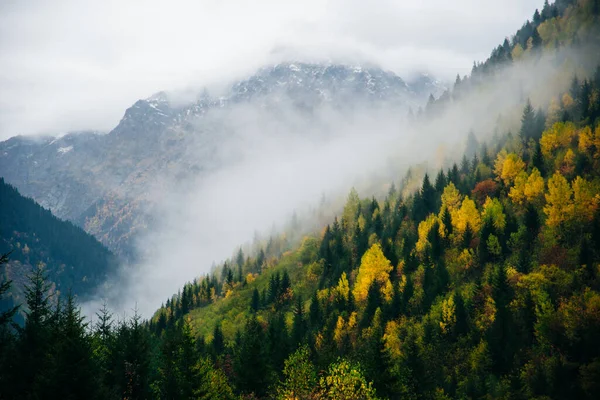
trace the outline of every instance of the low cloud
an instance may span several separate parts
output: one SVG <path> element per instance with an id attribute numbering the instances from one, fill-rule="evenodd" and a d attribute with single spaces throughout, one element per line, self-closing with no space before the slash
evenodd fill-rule
<path id="1" fill-rule="evenodd" d="M 507 35 L 516 30 L 541 4 L 539 0 L 478 1 L 466 0 L 450 3 L 439 0 L 408 3 L 385 0 L 374 3 L 341 0 L 292 2 L 268 0 L 258 2 L 209 0 L 203 1 L 179 0 L 167 2 L 157 0 L 85 2 L 71 0 L 22 2 L 7 0 L 0 7 L 0 140 L 19 134 L 59 133 L 91 129 L 108 131 L 116 125 L 126 108 L 136 100 L 161 90 L 203 86 L 242 77 L 264 64 L 286 58 L 313 58 L 377 63 L 404 76 L 416 70 L 430 72 L 444 79 L 468 72 L 473 60 L 481 60 Z"/>

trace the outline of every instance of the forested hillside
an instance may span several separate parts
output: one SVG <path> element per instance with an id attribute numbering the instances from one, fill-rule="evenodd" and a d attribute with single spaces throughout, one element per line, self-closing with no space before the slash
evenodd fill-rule
<path id="1" fill-rule="evenodd" d="M 15 280 L 10 299 L 3 299 L 3 304 L 21 304 L 24 300 L 21 294 L 26 278 L 39 264 L 43 264 L 53 290 L 65 294 L 69 291 L 81 298 L 91 294 L 108 276 L 116 270 L 117 263 L 111 253 L 93 237 L 71 223 L 58 219 L 31 199 L 21 196 L 15 187 L 5 183 L 0 177 L 0 254 L 10 253 L 10 261 L 1 273 L 8 279 Z"/>
<path id="2" fill-rule="evenodd" d="M 136 314 L 131 320 L 116 320 L 105 307 L 89 325 L 81 317 L 72 299 L 49 298 L 40 269 L 32 276 L 26 292 L 27 317 L 24 329 L 14 333 L 2 317 L 0 380 L 6 398 L 41 397 L 49 393 L 62 398 L 144 398 L 419 399 L 481 398 L 500 399 L 596 399 L 600 388 L 600 210 L 600 67 L 570 77 L 570 88 L 537 105 L 524 98 L 517 131 L 473 132 L 468 135 L 462 160 L 419 175 L 413 171 L 389 185 L 387 196 L 362 198 L 352 189 L 340 214 L 321 231 L 304 237 L 298 246 L 282 235 L 274 236 L 248 255 L 241 251 L 208 274 L 188 283 L 146 322 Z M 431 107 L 453 101 L 458 91 L 474 91 L 504 63 L 517 63 L 520 56 L 534 58 L 560 47 L 597 39 L 599 1 L 583 0 L 548 4 L 504 46 L 442 100 L 429 102 Z M 418 118 L 436 118 L 425 110 Z M 551 25 L 557 31 L 545 34 Z"/>

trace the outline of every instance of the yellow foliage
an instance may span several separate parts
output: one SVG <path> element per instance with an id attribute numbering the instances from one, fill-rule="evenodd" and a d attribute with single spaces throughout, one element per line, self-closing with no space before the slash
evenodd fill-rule
<path id="1" fill-rule="evenodd" d="M 399 359 L 402 355 L 401 348 L 402 343 L 400 339 L 399 324 L 395 321 L 389 321 L 386 325 L 385 332 L 383 338 L 385 351 L 389 354 L 392 359 L 395 360 Z"/>
<path id="2" fill-rule="evenodd" d="M 525 202 L 534 202 L 540 198 L 544 191 L 544 180 L 537 168 L 534 168 L 529 176 L 523 171 L 516 177 L 514 185 L 510 190 L 509 195 L 513 202 L 518 204 L 522 204 Z"/>
<path id="3" fill-rule="evenodd" d="M 455 227 L 462 201 L 462 196 L 457 189 L 453 183 L 449 183 L 444 189 L 443 193 L 441 197 L 441 206 L 438 220 L 440 225 L 440 235 L 444 238 L 446 231 L 445 227 L 442 221 L 442 218 L 444 214 L 446 209 L 449 211 L 452 225 Z"/>
<path id="4" fill-rule="evenodd" d="M 386 302 L 390 302 L 392 300 L 393 296 L 393 286 L 390 280 L 388 279 L 384 284 L 382 288 L 381 289 L 383 296 L 383 297 Z"/>
<path id="5" fill-rule="evenodd" d="M 483 310 L 478 316 L 476 320 L 476 325 L 481 331 L 485 331 L 492 325 L 495 320 L 496 312 L 497 311 L 496 307 L 495 302 L 491 296 L 486 296 Z"/>
<path id="6" fill-rule="evenodd" d="M 255 278 L 255 277 L 252 273 L 248 273 L 246 277 L 246 283 L 249 284 L 253 282 L 254 282 Z"/>
<path id="7" fill-rule="evenodd" d="M 573 214 L 574 207 L 571 199 L 573 192 L 568 182 L 564 176 L 557 172 L 548 180 L 548 193 L 545 194 L 547 204 L 543 209 L 547 217 L 546 224 L 551 227 L 557 227 L 562 223 L 570 219 Z"/>
<path id="8" fill-rule="evenodd" d="M 581 222 L 588 222 L 593 220 L 595 212 L 598 208 L 600 200 L 599 189 L 598 185 L 593 182 L 590 182 L 578 176 L 572 183 L 572 187 L 574 198 L 574 214 Z"/>
<path id="9" fill-rule="evenodd" d="M 467 196 L 463 201 L 460 209 L 457 213 L 455 219 L 453 219 L 453 224 L 456 230 L 461 234 L 465 232 L 467 224 L 469 224 L 474 233 L 479 232 L 481 225 L 481 219 L 479 211 L 477 210 L 475 202 Z"/>
<path id="10" fill-rule="evenodd" d="M 464 266 L 464 269 L 467 270 L 471 268 L 474 264 L 475 259 L 473 250 L 471 249 L 464 249 L 461 253 L 458 258 L 459 263 Z"/>
<path id="11" fill-rule="evenodd" d="M 342 316 L 338 316 L 338 318 L 334 332 L 334 339 L 339 348 L 342 346 L 344 338 L 347 336 L 354 336 L 354 332 L 357 325 L 357 313 L 353 312 L 348 318 L 347 323 Z"/>
<path id="12" fill-rule="evenodd" d="M 356 300 L 362 302 L 366 300 L 369 287 L 373 281 L 377 281 L 381 286 L 382 292 L 385 296 L 385 290 L 390 282 L 389 273 L 391 272 L 392 268 L 390 261 L 385 257 L 379 243 L 374 243 L 364 254 L 361 259 L 361 265 L 360 265 L 353 292 Z"/>
<path id="13" fill-rule="evenodd" d="M 511 53 L 512 59 L 515 60 L 516 60 L 520 59 L 523 55 L 524 51 L 523 47 L 519 44 L 517 44 L 513 49 Z"/>
<path id="14" fill-rule="evenodd" d="M 588 126 L 579 131 L 579 140 L 578 147 L 581 152 L 587 153 L 595 158 L 600 158 L 600 124 L 594 131 Z M 595 147 L 595 152 L 593 151 Z"/>
<path id="15" fill-rule="evenodd" d="M 522 171 L 515 179 L 514 186 L 510 190 L 508 195 L 514 203 L 520 204 L 524 203 L 526 198 L 524 192 L 528 177 L 526 172 Z"/>
<path id="16" fill-rule="evenodd" d="M 494 173 L 498 178 L 499 181 L 501 178 L 504 165 L 504 163 L 508 155 L 507 151 L 503 148 L 498 154 L 495 161 L 494 162 Z"/>
<path id="17" fill-rule="evenodd" d="M 498 199 L 494 198 L 487 197 L 487 198 L 484 204 L 484 208 L 482 214 L 484 220 L 488 219 L 492 221 L 493 226 L 500 231 L 504 230 L 506 223 L 506 217 L 503 211 L 502 205 Z"/>
<path id="18" fill-rule="evenodd" d="M 573 151 L 569 148 L 565 154 L 562 161 L 561 172 L 562 173 L 567 176 L 573 173 L 575 168 L 575 155 Z"/>
<path id="19" fill-rule="evenodd" d="M 540 142 L 542 153 L 546 158 L 551 158 L 554 151 L 560 148 L 567 148 L 570 144 L 577 133 L 575 125 L 570 122 L 565 123 L 563 122 L 557 122 L 550 128 L 543 132 Z"/>
<path id="20" fill-rule="evenodd" d="M 513 183 L 515 179 L 525 168 L 525 164 L 517 154 L 511 153 L 506 156 L 506 157 L 502 165 L 502 169 L 500 177 L 504 182 L 507 186 Z"/>
<path id="21" fill-rule="evenodd" d="M 416 250 L 420 253 L 424 253 L 429 245 L 428 236 L 435 223 L 438 222 L 438 218 L 434 214 L 430 214 L 426 219 L 419 224 L 418 229 L 418 240 L 416 244 Z"/>
<path id="22" fill-rule="evenodd" d="M 566 93 L 562 96 L 562 102 L 563 106 L 565 109 L 569 109 L 573 107 L 574 103 L 574 101 L 570 94 Z"/>
<path id="23" fill-rule="evenodd" d="M 341 277 L 339 280 L 337 287 L 335 288 L 336 294 L 342 298 L 347 301 L 349 297 L 350 288 L 349 285 L 347 278 L 346 272 L 343 272 Z"/>
<path id="24" fill-rule="evenodd" d="M 578 149 L 582 152 L 588 152 L 590 149 L 594 144 L 594 135 L 591 128 L 588 125 L 579 132 L 579 136 Z"/>
<path id="25" fill-rule="evenodd" d="M 345 333 L 345 323 L 344 318 L 340 315 L 337 320 L 336 327 L 334 331 L 334 340 L 338 346 L 339 347 L 341 347 Z"/>
<path id="26" fill-rule="evenodd" d="M 438 322 L 443 333 L 448 333 L 449 329 L 456 323 L 456 307 L 454 301 L 454 296 L 450 296 L 450 297 L 442 302 L 442 321 Z"/>
<path id="27" fill-rule="evenodd" d="M 544 191 L 545 184 L 540 172 L 537 168 L 533 168 L 532 172 L 529 176 L 526 184 L 524 189 L 524 193 L 527 201 L 532 202 L 540 198 Z"/>
<path id="28" fill-rule="evenodd" d="M 453 183 L 449 183 L 444 189 L 441 199 L 442 204 L 441 209 L 440 216 L 442 215 L 444 210 L 447 208 L 451 214 L 459 209 L 462 201 L 462 197 L 457 189 Z"/>

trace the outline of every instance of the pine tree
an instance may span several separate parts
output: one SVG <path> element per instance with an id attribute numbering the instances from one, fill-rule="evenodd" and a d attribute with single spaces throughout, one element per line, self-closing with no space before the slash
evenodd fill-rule
<path id="1" fill-rule="evenodd" d="M 529 99 L 528 99 L 524 108 L 521 120 L 521 128 L 519 134 L 522 143 L 526 145 L 530 138 L 534 138 L 535 134 L 536 126 L 535 113 L 531 103 Z"/>
<path id="2" fill-rule="evenodd" d="M 320 326 L 321 320 L 321 314 L 319 302 L 317 295 L 315 291 L 311 299 L 311 303 L 309 309 L 309 318 L 310 326 L 313 331 L 317 330 Z"/>
<path id="3" fill-rule="evenodd" d="M 129 321 L 123 321 L 118 328 L 115 342 L 115 356 L 116 358 L 113 370 L 116 388 L 117 392 L 122 394 L 125 398 L 134 399 L 144 399 L 149 397 L 150 391 L 150 364 L 151 352 L 149 332 L 141 323 L 141 317 L 135 308 L 134 313 Z"/>
<path id="4" fill-rule="evenodd" d="M 436 193 L 435 189 L 431 184 L 428 174 L 426 173 L 424 177 L 422 186 L 421 191 L 421 198 L 424 215 L 422 217 L 426 217 L 430 213 L 435 212 L 436 208 Z"/>
<path id="5" fill-rule="evenodd" d="M 56 374 L 52 380 L 52 385 L 54 386 L 53 395 L 58 398 L 65 399 L 95 398 L 99 392 L 98 387 L 101 382 L 97 379 L 99 371 L 92 352 L 92 341 L 87 329 L 88 324 L 84 322 L 84 318 L 77 306 L 74 297 L 70 293 L 66 299 L 58 327 L 59 335 L 55 341 L 54 357 L 53 362 Z"/>
<path id="6" fill-rule="evenodd" d="M 253 290 L 251 302 L 251 308 L 252 312 L 257 312 L 260 308 L 260 296 L 257 288 L 254 288 Z"/>
<path id="7" fill-rule="evenodd" d="M 237 378 L 237 386 L 242 393 L 249 394 L 253 393 L 260 397 L 265 394 L 269 386 L 268 378 L 270 374 L 267 362 L 265 342 L 263 329 L 254 314 L 247 321 L 241 340 L 241 344 L 237 350 L 235 361 L 235 370 Z"/>
<path id="8" fill-rule="evenodd" d="M 12 389 L 14 385 L 14 379 L 11 379 L 11 375 L 14 371 L 15 355 L 15 338 L 11 324 L 14 316 L 18 310 L 19 306 L 13 306 L 12 301 L 5 303 L 3 298 L 6 293 L 10 291 L 12 281 L 6 280 L 0 284 L 0 308 L 6 311 L 0 312 L 0 387 L 4 389 L 4 396 L 11 399 L 12 393 Z M 8 262 L 8 258 L 9 254 L 2 254 L 0 257 L 0 267 Z"/>
<path id="9" fill-rule="evenodd" d="M 29 282 L 25 287 L 25 296 L 27 308 L 25 315 L 25 324 L 19 335 L 18 346 L 18 358 L 15 376 L 17 380 L 17 392 L 28 398 L 43 398 L 45 393 L 51 389 L 52 374 L 51 370 L 52 352 L 52 331 L 54 327 L 53 314 L 50 304 L 51 297 L 48 293 L 49 285 L 46 280 L 46 274 L 43 266 L 39 264 L 28 277 Z"/>
<path id="10" fill-rule="evenodd" d="M 465 156 L 470 159 L 471 158 L 476 154 L 479 147 L 479 143 L 473 131 L 471 130 L 468 135 L 467 138 L 465 149 Z"/>
<path id="11" fill-rule="evenodd" d="M 18 310 L 20 306 L 12 306 L 12 304 L 9 306 L 0 308 L 6 311 L 0 312 L 0 331 L 3 331 L 8 328 L 8 324 L 12 321 L 12 319 Z M 2 301 L 5 294 L 9 292 L 12 284 L 12 280 L 7 280 L 0 283 L 0 306 L 4 305 Z M 8 263 L 8 257 L 10 253 L 0 254 L 0 267 L 3 265 Z M 1 347 L 1 341 L 0 344 Z"/>
<path id="12" fill-rule="evenodd" d="M 435 184 L 435 189 L 436 191 L 440 196 L 447 184 L 446 176 L 445 175 L 443 169 L 442 170 L 441 168 L 436 177 Z"/>
<path id="13" fill-rule="evenodd" d="M 219 356 L 224 352 L 225 348 L 224 338 L 220 323 L 217 323 L 213 330 L 213 338 L 211 344 L 213 356 L 215 358 Z"/>
<path id="14" fill-rule="evenodd" d="M 97 321 L 94 326 L 94 331 L 92 341 L 92 349 L 98 368 L 99 392 L 98 394 L 100 398 L 115 398 L 114 387 L 111 377 L 112 364 L 114 360 L 115 338 L 114 324 L 113 317 L 108 308 L 106 302 L 104 302 L 102 308 L 96 313 Z M 162 328 L 161 333 L 166 327 L 166 319 Z M 160 315 L 164 318 L 166 313 L 162 312 Z"/>
<path id="15" fill-rule="evenodd" d="M 301 295 L 297 295 L 295 306 L 293 312 L 294 313 L 292 329 L 292 342 L 295 346 L 303 342 L 306 334 L 306 321 L 304 315 L 304 307 Z"/>

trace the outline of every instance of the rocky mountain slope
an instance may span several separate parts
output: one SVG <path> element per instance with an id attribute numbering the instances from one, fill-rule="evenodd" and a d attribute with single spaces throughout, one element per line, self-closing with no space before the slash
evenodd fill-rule
<path id="1" fill-rule="evenodd" d="M 137 102 L 127 110 L 118 125 L 108 134 L 96 132 L 77 132 L 58 137 L 14 137 L 0 144 L 0 176 L 59 217 L 72 221 L 94 235 L 110 249 L 123 256 L 133 256 L 133 241 L 137 232 L 146 228 L 151 221 L 152 208 L 161 192 L 153 189 L 159 176 L 166 177 L 170 183 L 215 170 L 228 160 L 219 155 L 218 148 L 237 128 L 226 114 L 236 107 L 256 107 L 266 113 L 275 115 L 283 110 L 298 111 L 310 121 L 316 111 L 327 107 L 338 112 L 352 112 L 359 108 L 395 106 L 401 118 L 402 110 L 422 106 L 431 93 L 439 95 L 444 89 L 440 83 L 425 75 L 419 76 L 412 82 L 406 82 L 394 74 L 378 68 L 296 63 L 286 63 L 260 69 L 248 79 L 237 82 L 219 96 L 203 91 L 194 100 L 182 102 L 172 94 L 161 92 Z"/>

